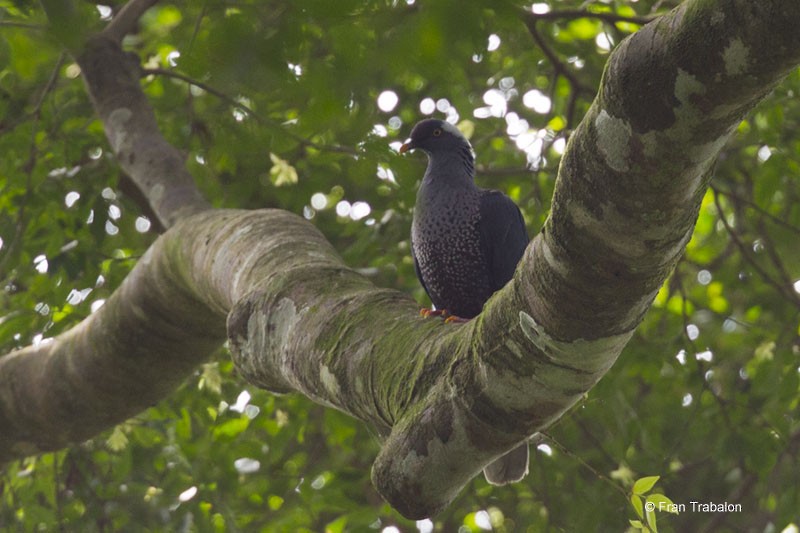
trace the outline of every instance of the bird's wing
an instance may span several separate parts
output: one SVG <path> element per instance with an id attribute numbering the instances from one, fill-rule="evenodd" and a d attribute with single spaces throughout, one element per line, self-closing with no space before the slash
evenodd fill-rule
<path id="1" fill-rule="evenodd" d="M 515 269 L 525 250 L 529 241 L 523 218 L 517 205 L 508 197 L 499 191 L 487 190 L 481 197 L 480 209 L 481 223 L 481 246 L 488 259 L 492 288 L 495 292 L 503 287 L 513 276 Z"/>
<path id="2" fill-rule="evenodd" d="M 413 239 L 412 238 L 411 253 L 415 272 L 417 277 L 419 281 L 426 293 L 430 296 L 430 293 L 427 288 L 420 269 L 416 255 L 414 251 Z"/>

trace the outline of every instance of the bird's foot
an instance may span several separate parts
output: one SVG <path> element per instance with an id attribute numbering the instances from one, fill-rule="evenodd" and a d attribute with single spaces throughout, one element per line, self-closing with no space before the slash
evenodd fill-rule
<path id="1" fill-rule="evenodd" d="M 419 313 L 421 317 L 427 318 L 437 316 L 448 317 L 450 313 L 446 310 L 442 309 L 441 310 L 428 308 L 422 308 Z"/>
<path id="2" fill-rule="evenodd" d="M 420 311 L 420 315 L 426 318 L 436 316 L 440 316 L 444 318 L 445 323 L 464 323 L 470 320 L 451 314 L 448 310 L 444 309 L 436 310 L 428 308 L 422 308 Z"/>

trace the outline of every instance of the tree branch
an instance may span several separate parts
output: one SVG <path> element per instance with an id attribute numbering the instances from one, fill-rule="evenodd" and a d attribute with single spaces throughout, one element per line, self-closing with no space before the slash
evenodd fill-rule
<path id="1" fill-rule="evenodd" d="M 284 135 L 295 140 L 302 146 L 311 147 L 323 151 L 327 151 L 341 153 L 351 155 L 359 155 L 357 149 L 339 145 L 321 145 L 303 137 L 293 132 L 278 121 L 264 116 L 256 112 L 248 106 L 240 102 L 221 91 L 205 83 L 175 71 L 159 68 L 147 68 L 141 70 L 144 75 L 159 75 L 180 80 L 188 84 L 199 88 L 218 98 L 233 108 L 243 111 L 253 118 L 258 122 L 275 128 L 279 128 Z"/>
<path id="2" fill-rule="evenodd" d="M 737 194 L 729 187 L 725 189 L 720 188 L 718 183 L 711 186 L 712 191 L 717 195 L 728 197 L 732 203 L 737 203 L 754 210 L 762 217 L 790 232 L 800 235 L 800 227 L 794 225 L 779 217 L 774 215 L 756 203 Z"/>
<path id="3" fill-rule="evenodd" d="M 610 12 L 596 12 L 585 9 L 571 10 L 559 10 L 549 11 L 545 13 L 535 13 L 526 9 L 527 10 L 523 10 L 524 17 L 533 21 L 542 20 L 550 21 L 569 20 L 574 20 L 584 18 L 588 18 L 600 20 L 609 24 L 615 24 L 621 22 L 644 25 L 654 20 L 654 17 L 638 16 L 624 16 Z"/>
<path id="4" fill-rule="evenodd" d="M 541 255 L 548 272 L 537 276 L 532 287 L 534 316 L 557 339 L 595 338 L 600 332 L 626 331 L 638 323 L 667 275 L 671 272 L 689 240 L 716 156 L 743 116 L 800 61 L 800 38 L 792 28 L 800 21 L 800 6 L 787 0 L 753 3 L 742 0 L 690 0 L 622 42 L 609 58 L 597 99 L 571 138 L 560 167 L 551 214 L 543 233 L 544 246 L 529 249 L 527 263 Z"/>
<path id="5" fill-rule="evenodd" d="M 96 111 L 102 120 L 107 137 L 121 167 L 144 194 L 163 227 L 169 228 L 179 219 L 209 208 L 208 202 L 202 197 L 185 165 L 183 156 L 163 138 L 159 130 L 154 113 L 140 86 L 138 58 L 132 57 L 124 52 L 117 43 L 102 34 L 91 38 L 77 60 Z"/>
<path id="6" fill-rule="evenodd" d="M 592 89 L 584 85 L 570 69 L 563 63 L 555 52 L 550 47 L 541 35 L 537 27 L 537 19 L 526 17 L 524 20 L 527 28 L 536 43 L 553 66 L 556 76 L 564 76 L 570 83 L 576 92 L 593 93 Z"/>
<path id="7" fill-rule="evenodd" d="M 53 339 L 0 357 L 0 464 L 14 458 L 58 449 L 74 442 L 80 442 L 149 407 L 173 391 L 197 365 L 204 361 L 224 340 L 224 304 L 215 300 L 216 293 L 204 290 L 205 302 L 197 298 L 201 290 L 190 272 L 207 272 L 206 265 L 191 263 L 200 259 L 209 239 L 204 237 L 186 243 L 181 230 L 175 230 L 156 241 L 125 280 L 100 309 L 75 327 Z"/>
<path id="8" fill-rule="evenodd" d="M 120 43 L 125 36 L 135 30 L 139 20 L 144 13 L 158 2 L 158 0 L 129 0 L 114 17 L 102 33 L 108 38 L 115 42 Z"/>

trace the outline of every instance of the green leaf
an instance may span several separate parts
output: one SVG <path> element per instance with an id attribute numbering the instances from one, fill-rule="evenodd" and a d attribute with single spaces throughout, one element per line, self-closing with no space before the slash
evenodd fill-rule
<path id="1" fill-rule="evenodd" d="M 657 528 L 657 521 L 655 509 L 651 509 L 647 506 L 645 506 L 645 516 L 647 524 L 649 528 L 653 533 L 657 533 L 658 529 Z"/>
<path id="2" fill-rule="evenodd" d="M 597 21 L 587 18 L 581 18 L 569 23 L 566 30 L 574 37 L 578 39 L 585 40 L 593 39 L 599 32 L 601 27 Z"/>
<path id="3" fill-rule="evenodd" d="M 275 495 L 271 495 L 267 500 L 268 505 L 271 510 L 276 511 L 280 509 L 284 503 L 284 499 L 282 497 Z"/>
<path id="4" fill-rule="evenodd" d="M 656 493 L 647 496 L 646 501 L 653 504 L 656 511 L 668 512 L 675 514 L 679 514 L 677 507 L 670 498 L 662 494 Z"/>
<path id="5" fill-rule="evenodd" d="M 644 518 L 644 507 L 642 497 L 635 494 L 630 495 L 630 501 L 636 513 L 640 518 Z"/>
<path id="6" fill-rule="evenodd" d="M 173 6 L 166 5 L 164 6 L 160 6 L 156 11 L 156 22 L 160 25 L 167 29 L 178 25 L 182 19 L 181 11 Z"/>
<path id="7" fill-rule="evenodd" d="M 214 428 L 213 432 L 214 438 L 227 437 L 229 438 L 234 437 L 246 430 L 249 424 L 249 419 L 244 416 L 238 418 L 229 420 Z"/>
<path id="8" fill-rule="evenodd" d="M 346 515 L 344 515 L 329 523 L 325 527 L 325 533 L 344 533 L 348 521 Z"/>
<path id="9" fill-rule="evenodd" d="M 638 479 L 634 484 L 632 490 L 633 494 L 642 495 L 646 493 L 653 488 L 661 476 L 649 476 Z"/>
<path id="10" fill-rule="evenodd" d="M 126 448 L 129 442 L 129 440 L 127 436 L 123 430 L 121 425 L 116 425 L 111 434 L 106 441 L 107 447 L 113 451 L 118 452 Z"/>
<path id="11" fill-rule="evenodd" d="M 215 362 L 211 363 L 207 363 L 202 366 L 202 373 L 199 381 L 198 382 L 198 389 L 203 390 L 208 390 L 218 395 L 221 394 L 222 377 L 219 368 L 219 363 Z"/>
<path id="12" fill-rule="evenodd" d="M 273 165 L 270 171 L 270 178 L 273 184 L 278 187 L 288 185 L 295 185 L 298 181 L 298 174 L 296 169 L 291 164 L 272 153 L 270 153 L 270 158 L 273 164 Z"/>

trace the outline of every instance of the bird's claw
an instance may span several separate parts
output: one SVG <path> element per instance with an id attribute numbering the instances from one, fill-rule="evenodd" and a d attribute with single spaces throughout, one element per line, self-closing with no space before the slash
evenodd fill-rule
<path id="1" fill-rule="evenodd" d="M 464 323 L 470 320 L 451 314 L 447 309 L 436 310 L 428 308 L 422 308 L 420 311 L 420 315 L 426 318 L 434 316 L 440 316 L 444 318 L 444 323 Z"/>

